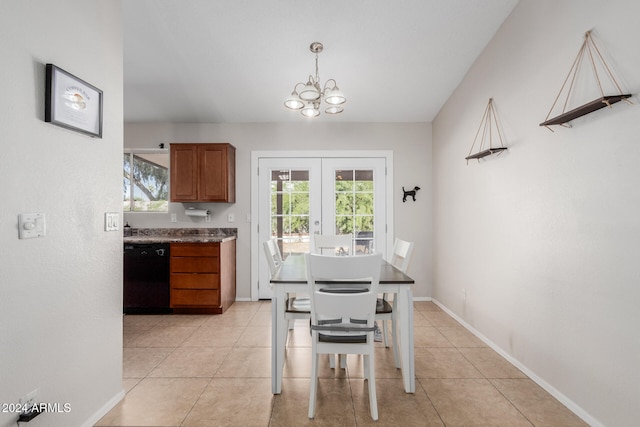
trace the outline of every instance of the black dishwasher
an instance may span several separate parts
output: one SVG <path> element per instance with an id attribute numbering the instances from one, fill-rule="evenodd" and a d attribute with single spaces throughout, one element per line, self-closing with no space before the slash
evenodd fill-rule
<path id="1" fill-rule="evenodd" d="M 171 313 L 170 303 L 169 266 L 169 243 L 124 243 L 124 278 L 123 301 L 123 311 L 127 314 Z"/>

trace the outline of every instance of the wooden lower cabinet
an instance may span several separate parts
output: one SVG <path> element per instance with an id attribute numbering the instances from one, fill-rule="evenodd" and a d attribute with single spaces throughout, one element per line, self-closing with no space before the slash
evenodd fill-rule
<path id="1" fill-rule="evenodd" d="M 220 314 L 227 310 L 235 301 L 236 295 L 236 240 L 230 240 L 225 242 L 213 243 L 172 243 L 170 247 L 170 303 L 174 313 L 207 313 Z"/>

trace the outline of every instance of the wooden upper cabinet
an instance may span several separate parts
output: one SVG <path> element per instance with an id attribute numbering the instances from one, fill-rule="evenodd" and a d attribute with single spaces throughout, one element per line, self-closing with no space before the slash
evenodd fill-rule
<path id="1" fill-rule="evenodd" d="M 235 147 L 228 143 L 190 144 L 170 144 L 170 170 L 171 175 L 170 190 L 172 202 L 218 202 L 235 203 Z"/>

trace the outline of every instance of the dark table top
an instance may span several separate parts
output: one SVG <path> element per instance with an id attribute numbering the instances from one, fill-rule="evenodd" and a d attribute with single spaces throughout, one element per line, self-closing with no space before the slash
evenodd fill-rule
<path id="1" fill-rule="evenodd" d="M 302 253 L 288 256 L 285 260 L 279 271 L 273 276 L 270 282 L 275 284 L 280 283 L 290 284 L 307 283 L 305 258 Z M 384 284 L 413 284 L 415 281 L 383 259 L 381 266 L 381 271 L 379 283 Z"/>

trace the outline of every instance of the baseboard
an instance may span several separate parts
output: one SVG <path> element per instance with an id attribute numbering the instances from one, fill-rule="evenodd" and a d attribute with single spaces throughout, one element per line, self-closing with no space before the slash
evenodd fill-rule
<path id="1" fill-rule="evenodd" d="M 123 389 L 108 401 L 96 412 L 84 423 L 83 423 L 81 427 L 91 427 L 95 425 L 98 421 L 112 409 L 125 397 L 125 393 L 124 389 Z"/>
<path id="2" fill-rule="evenodd" d="M 433 302 L 449 315 L 457 321 L 470 332 L 519 369 L 532 380 L 554 397 L 585 422 L 593 427 L 606 427 L 593 417 L 581 407 L 574 402 L 565 395 L 549 384 L 520 362 L 490 340 L 454 313 L 436 299 L 432 299 Z"/>
<path id="3" fill-rule="evenodd" d="M 413 301 L 432 301 L 432 298 L 430 297 L 413 297 Z"/>

